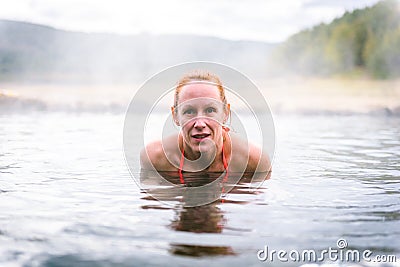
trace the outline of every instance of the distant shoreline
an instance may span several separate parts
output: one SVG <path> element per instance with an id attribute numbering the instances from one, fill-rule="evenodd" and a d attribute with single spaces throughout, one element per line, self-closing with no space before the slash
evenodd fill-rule
<path id="1" fill-rule="evenodd" d="M 275 112 L 290 113 L 294 113 L 300 111 L 307 113 L 313 113 L 313 111 L 324 111 L 325 113 L 340 114 L 350 114 L 354 113 L 361 114 L 381 113 L 388 114 L 400 114 L 400 79 L 386 80 L 358 79 L 328 78 L 322 78 L 286 77 L 279 79 L 265 81 L 258 84 L 261 90 L 270 103 L 271 107 Z"/>
<path id="2" fill-rule="evenodd" d="M 328 78 L 281 77 L 283 78 L 266 79 L 262 81 L 254 81 L 261 91 L 274 114 L 301 114 L 310 115 L 314 114 L 331 115 L 377 115 L 400 116 L 400 79 L 391 80 L 348 79 Z M 131 84 L 103 85 L 99 84 L 83 85 L 47 84 L 29 84 L 8 83 L 0 85 L 0 111 L 5 112 L 16 112 L 26 110 L 80 112 L 103 112 L 110 111 L 116 113 L 124 112 L 139 85 Z M 256 104 L 251 108 L 258 109 L 266 108 Z M 238 105 L 233 105 L 238 109 Z"/>

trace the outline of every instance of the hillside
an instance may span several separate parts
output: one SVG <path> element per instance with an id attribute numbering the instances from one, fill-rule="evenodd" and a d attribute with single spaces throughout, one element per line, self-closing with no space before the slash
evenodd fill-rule
<path id="1" fill-rule="evenodd" d="M 347 12 L 341 17 L 336 19 L 331 24 L 321 24 L 312 28 L 299 32 L 277 47 L 273 54 L 273 69 L 278 72 L 292 72 L 297 74 L 329 76 L 334 75 L 346 75 L 358 73 L 375 78 L 391 78 L 400 77 L 400 2 L 395 0 L 384 0 L 371 7 Z"/>
<path id="2" fill-rule="evenodd" d="M 261 42 L 243 41 L 233 41 L 216 38 L 191 35 L 165 35 L 157 36 L 145 34 L 124 36 L 113 34 L 84 33 L 64 31 L 45 26 L 15 21 L 0 20 L 0 81 L 20 82 L 25 81 L 60 81 L 64 82 L 100 81 L 141 81 L 166 67 L 188 61 L 200 60 L 205 61 L 214 61 L 234 66 L 255 77 L 263 75 L 266 71 L 269 52 L 274 45 Z"/>

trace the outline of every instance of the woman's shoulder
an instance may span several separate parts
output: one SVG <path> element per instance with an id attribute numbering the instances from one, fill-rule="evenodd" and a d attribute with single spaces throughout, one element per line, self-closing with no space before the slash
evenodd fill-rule
<path id="1" fill-rule="evenodd" d="M 169 171 L 176 170 L 176 167 L 170 162 L 175 162 L 177 157 L 176 153 L 172 153 L 177 149 L 173 149 L 173 144 L 176 144 L 177 135 L 168 137 L 163 140 L 154 141 L 146 145 L 146 147 L 142 150 L 140 155 L 141 167 L 148 170 Z M 168 157 L 166 154 L 167 151 Z"/>
<path id="2" fill-rule="evenodd" d="M 259 147 L 254 145 L 255 144 L 249 144 L 249 161 L 248 166 L 249 170 L 247 171 L 263 172 L 267 172 L 271 170 L 271 163 L 268 155 L 262 151 Z"/>
<path id="3" fill-rule="evenodd" d="M 231 137 L 232 147 L 233 151 L 232 152 L 236 155 L 232 155 L 232 160 L 237 163 L 239 162 L 240 166 L 244 167 L 246 172 L 265 172 L 270 171 L 271 166 L 269 158 L 267 154 L 262 151 L 259 147 L 233 134 Z"/>

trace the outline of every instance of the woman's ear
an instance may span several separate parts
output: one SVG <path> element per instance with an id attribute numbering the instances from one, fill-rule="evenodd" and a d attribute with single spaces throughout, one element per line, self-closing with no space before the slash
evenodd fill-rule
<path id="1" fill-rule="evenodd" d="M 176 111 L 174 106 L 172 106 L 171 109 L 172 117 L 174 121 L 177 126 L 180 126 L 180 124 L 177 117 Z"/>
<path id="2" fill-rule="evenodd" d="M 230 113 L 230 105 L 229 103 L 226 105 L 224 117 L 224 121 L 222 122 L 226 123 L 229 117 Z"/>

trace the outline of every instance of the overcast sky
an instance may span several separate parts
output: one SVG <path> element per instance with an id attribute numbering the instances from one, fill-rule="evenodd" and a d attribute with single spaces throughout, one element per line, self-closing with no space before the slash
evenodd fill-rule
<path id="1" fill-rule="evenodd" d="M 89 32 L 103 32 L 125 34 L 147 33 L 156 34 L 178 34 L 182 33 L 214 36 L 236 40 L 256 40 L 272 42 L 279 42 L 302 29 L 324 22 L 329 22 L 341 15 L 346 11 L 373 5 L 378 0 L 236 0 L 94 0 L 0 0 L 0 18 L 5 19 L 25 21 L 48 25 L 62 29 Z"/>

